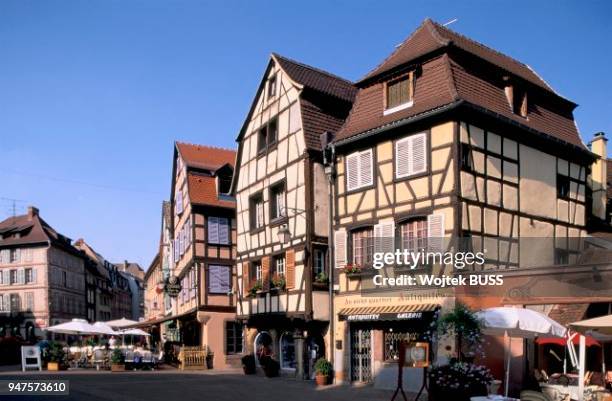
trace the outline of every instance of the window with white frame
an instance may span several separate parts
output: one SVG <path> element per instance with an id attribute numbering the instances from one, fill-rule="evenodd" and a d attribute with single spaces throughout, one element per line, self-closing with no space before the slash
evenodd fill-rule
<path id="1" fill-rule="evenodd" d="M 373 259 L 374 246 L 373 235 L 373 229 L 371 228 L 360 229 L 356 230 L 351 233 L 353 264 L 363 267 L 370 267 Z"/>
<path id="2" fill-rule="evenodd" d="M 253 262 L 255 274 L 255 280 L 261 283 L 263 282 L 263 270 L 262 266 L 261 261 Z"/>
<path id="3" fill-rule="evenodd" d="M 413 101 L 414 87 L 414 73 L 411 72 L 385 83 L 385 115 L 411 106 Z"/>
<path id="4" fill-rule="evenodd" d="M 263 227 L 265 223 L 264 220 L 264 206 L 263 197 L 261 193 L 253 196 L 250 200 L 250 211 L 251 229 L 258 229 Z"/>
<path id="5" fill-rule="evenodd" d="M 285 277 L 286 273 L 286 263 L 285 254 L 283 253 L 278 255 L 273 258 L 274 264 L 274 273 L 279 277 Z"/>
<path id="6" fill-rule="evenodd" d="M 348 191 L 350 191 L 373 185 L 373 152 L 371 148 L 366 150 L 352 153 L 346 157 L 346 187 Z"/>
<path id="7" fill-rule="evenodd" d="M 183 210 L 183 195 L 182 190 L 178 190 L 175 200 L 175 211 L 176 215 L 178 215 L 182 214 Z"/>
<path id="8" fill-rule="evenodd" d="M 401 223 L 399 226 L 401 245 L 401 250 L 408 250 L 413 252 L 417 252 L 421 250 L 426 250 L 427 246 L 427 239 L 428 235 L 427 222 L 427 218 L 418 218 Z"/>
<path id="9" fill-rule="evenodd" d="M 9 263 L 18 263 L 20 260 L 20 250 L 18 249 L 11 249 L 10 252 L 10 258 Z"/>
<path id="10" fill-rule="evenodd" d="M 395 174 L 396 178 L 403 178 L 418 174 L 425 173 L 427 170 L 427 137 L 425 133 L 420 133 L 398 140 L 395 144 Z"/>
<path id="11" fill-rule="evenodd" d="M 284 182 L 273 185 L 270 189 L 270 197 L 271 201 L 270 205 L 271 211 L 271 220 L 278 219 L 286 216 L 286 210 L 285 201 L 286 195 Z"/>

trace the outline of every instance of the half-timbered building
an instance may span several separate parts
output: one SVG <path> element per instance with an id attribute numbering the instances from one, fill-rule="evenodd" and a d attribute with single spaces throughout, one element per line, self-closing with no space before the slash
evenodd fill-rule
<path id="1" fill-rule="evenodd" d="M 312 376 L 314 361 L 329 350 L 328 338 L 329 298 L 326 261 L 329 228 L 328 185 L 322 162 L 320 135 L 327 131 L 338 131 L 350 108 L 356 90 L 350 82 L 320 70 L 272 53 L 246 120 L 237 139 L 239 144 L 236 172 L 233 185 L 237 203 L 238 250 L 237 255 L 238 295 L 237 316 L 247 323 L 246 348 L 251 353 L 271 352 L 280 363 L 283 372 L 301 378 Z"/>
<path id="2" fill-rule="evenodd" d="M 579 241 L 572 240 L 586 236 L 586 217 L 589 206 L 587 175 L 594 158 L 580 138 L 573 116 L 576 104 L 562 97 L 528 66 L 429 20 L 425 20 L 394 52 L 356 84 L 359 90 L 348 118 L 335 137 L 332 147 L 335 154 L 334 217 L 334 259 L 337 270 L 339 291 L 335 298 L 335 341 L 344 356 L 335 360 L 336 378 L 353 381 L 378 381 L 390 376 L 388 369 L 397 358 L 398 342 L 403 338 L 420 339 L 424 333 L 436 309 L 451 306 L 455 300 L 455 293 L 432 293 L 431 288 L 415 287 L 402 291 L 372 284 L 372 259 L 380 238 L 392 238 L 396 249 L 427 249 L 436 244 L 444 250 L 456 239 L 465 238 L 472 250 L 486 252 L 482 271 L 499 271 L 528 278 L 533 272 L 527 269 L 536 256 L 540 274 L 548 275 L 561 265 L 576 262 Z M 477 307 L 505 304 L 546 304 L 547 300 L 529 301 L 508 299 L 502 294 L 467 294 L 461 294 L 461 301 Z M 520 239 L 527 237 L 540 246 L 519 246 Z M 421 381 L 412 379 L 408 386 L 418 391 Z M 407 272 L 395 269 L 390 275 Z M 455 352 L 443 350 L 438 356 Z"/>
<path id="3" fill-rule="evenodd" d="M 173 322 L 179 330 L 181 343 L 186 346 L 206 346 L 214 355 L 213 366 L 220 368 L 238 363 L 238 354 L 242 352 L 242 328 L 235 320 L 235 306 L 234 297 L 235 279 L 233 273 L 236 237 L 235 200 L 229 193 L 235 162 L 235 151 L 213 147 L 176 142 L 174 151 L 172 189 L 171 193 L 173 268 L 172 274 L 180 280 L 182 290 L 176 299 L 176 314 L 162 319 Z"/>

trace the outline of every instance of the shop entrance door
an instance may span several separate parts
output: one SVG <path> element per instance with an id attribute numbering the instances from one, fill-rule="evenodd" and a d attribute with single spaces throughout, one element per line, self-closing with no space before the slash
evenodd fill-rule
<path id="1" fill-rule="evenodd" d="M 368 382 L 372 381 L 371 362 L 372 357 L 371 350 L 371 329 L 351 328 L 351 342 L 350 346 L 351 356 L 351 381 L 362 382 Z"/>

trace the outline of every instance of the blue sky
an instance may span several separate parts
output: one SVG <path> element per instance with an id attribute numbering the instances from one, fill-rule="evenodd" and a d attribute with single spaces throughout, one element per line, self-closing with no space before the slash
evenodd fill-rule
<path id="1" fill-rule="evenodd" d="M 143 0 L 57 1 L 1 0 L 0 5 L 0 219 L 10 216 L 13 198 L 20 214 L 28 204 L 38 205 L 44 218 L 61 232 L 75 239 L 83 237 L 111 261 L 134 260 L 147 267 L 153 258 L 159 236 L 161 201 L 169 196 L 173 140 L 231 147 L 244 118 L 272 50 L 353 80 L 361 78 L 427 17 L 442 23 L 459 18 L 449 27 L 529 64 L 561 94 L 580 104 L 575 114 L 585 142 L 598 130 L 612 134 L 612 74 L 611 29 L 612 6 L 610 2 L 424 1 L 301 1 L 224 2 Z"/>

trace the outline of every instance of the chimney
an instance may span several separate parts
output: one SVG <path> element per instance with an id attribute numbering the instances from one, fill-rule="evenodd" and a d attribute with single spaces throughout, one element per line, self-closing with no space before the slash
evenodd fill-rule
<path id="1" fill-rule="evenodd" d="M 604 132 L 597 132 L 590 144 L 591 151 L 597 156 L 597 160 L 592 164 L 591 171 L 592 209 L 592 214 L 599 219 L 606 220 L 607 190 L 607 139 Z"/>
<path id="2" fill-rule="evenodd" d="M 28 209 L 28 221 L 32 221 L 35 216 L 36 218 L 39 214 L 39 209 L 33 206 L 29 206 Z"/>

